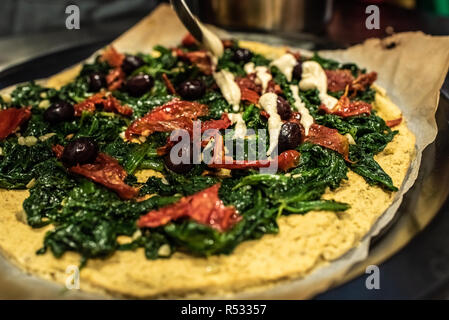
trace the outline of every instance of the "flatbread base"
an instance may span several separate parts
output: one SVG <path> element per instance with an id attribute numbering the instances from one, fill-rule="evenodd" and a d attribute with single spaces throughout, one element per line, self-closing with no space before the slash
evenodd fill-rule
<path id="1" fill-rule="evenodd" d="M 343 213 L 325 212 L 310 212 L 304 215 L 282 216 L 279 220 L 280 233 L 276 235 L 265 235 L 262 239 L 241 243 L 231 255 L 222 255 L 205 258 L 199 258 L 176 252 L 170 259 L 147 260 L 142 249 L 134 251 L 119 251 L 106 260 L 97 259 L 89 261 L 87 265 L 81 272 L 80 286 L 82 290 L 104 293 L 120 297 L 154 298 L 195 297 L 232 295 L 243 291 L 264 289 L 285 280 L 301 278 L 338 258 L 355 246 L 370 229 L 374 223 L 393 201 L 395 193 L 385 192 L 381 188 L 368 185 L 363 178 L 350 171 L 348 177 L 336 191 L 325 193 L 324 198 L 350 203 L 351 208 Z M 19 267 L 30 273 L 65 285 L 68 275 L 66 271 L 68 266 L 79 264 L 80 258 L 78 254 L 69 252 L 59 259 L 54 258 L 51 253 L 36 256 L 36 250 L 41 248 L 45 232 L 51 230 L 51 226 L 40 229 L 32 229 L 26 224 L 22 205 L 23 201 L 28 195 L 28 191 L 14 191 L 0 190 L 0 202 L 2 206 L 0 213 L 0 251 Z M 404 180 L 411 162 L 415 155 L 415 138 L 404 122 L 396 128 L 400 132 L 383 152 L 376 156 L 376 160 L 392 178 L 395 185 L 400 186 Z M 397 119 L 401 114 L 400 110 L 384 95 L 384 91 L 379 88 L 374 106 L 385 120 Z M 121 241 L 130 241 L 122 237 Z"/>

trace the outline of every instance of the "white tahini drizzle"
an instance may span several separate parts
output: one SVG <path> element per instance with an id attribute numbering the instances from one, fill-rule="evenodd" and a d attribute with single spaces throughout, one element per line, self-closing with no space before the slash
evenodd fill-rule
<path id="1" fill-rule="evenodd" d="M 291 82 L 292 78 L 293 69 L 298 63 L 296 59 L 292 54 L 288 53 L 283 55 L 277 59 L 271 62 L 270 66 L 276 66 L 280 71 L 280 72 L 284 74 L 289 82 Z"/>
<path id="2" fill-rule="evenodd" d="M 301 117 L 300 122 L 303 127 L 304 127 L 306 136 L 308 135 L 310 127 L 314 122 L 314 118 L 310 115 L 309 111 L 304 104 L 299 96 L 299 87 L 296 85 L 290 85 L 290 88 L 292 92 L 293 96 L 295 100 L 294 106 L 296 110 L 300 113 Z"/>
<path id="3" fill-rule="evenodd" d="M 300 90 L 306 90 L 315 89 L 319 90 L 321 103 L 325 105 L 331 111 L 336 105 L 338 101 L 337 99 L 327 94 L 327 78 L 325 73 L 322 67 L 317 62 L 313 61 L 307 61 L 302 64 L 302 79 L 299 84 Z"/>
<path id="4" fill-rule="evenodd" d="M 218 58 L 222 56 L 224 51 L 223 43 L 219 37 L 207 28 L 199 21 L 197 20 L 198 23 L 203 34 L 203 44 L 206 48 L 209 51 L 216 57 Z"/>
<path id="5" fill-rule="evenodd" d="M 227 102 L 233 106 L 233 111 L 238 111 L 240 107 L 241 93 L 240 88 L 234 80 L 234 75 L 227 70 L 220 70 L 222 71 L 212 73 L 215 80 L 223 95 Z"/>
<path id="6" fill-rule="evenodd" d="M 250 74 L 255 73 L 256 75 L 256 84 L 258 84 L 262 85 L 262 93 L 265 93 L 268 87 L 268 83 L 272 80 L 272 76 L 268 70 L 268 68 L 264 66 L 259 66 L 255 67 L 255 64 L 252 62 L 248 62 L 250 63 L 245 64 L 244 69 L 247 74 Z"/>
<path id="7" fill-rule="evenodd" d="M 247 128 L 245 122 L 242 117 L 242 113 L 229 113 L 228 116 L 232 124 L 236 124 L 235 127 L 233 139 L 244 139 L 246 135 L 247 131 Z"/>
<path id="8" fill-rule="evenodd" d="M 259 102 L 260 106 L 269 114 L 268 123 L 268 128 L 270 141 L 269 148 L 266 155 L 270 156 L 273 151 L 276 147 L 278 143 L 278 139 L 280 132 L 282 124 L 281 118 L 277 111 L 277 95 L 273 93 L 266 93 L 260 97 Z"/>

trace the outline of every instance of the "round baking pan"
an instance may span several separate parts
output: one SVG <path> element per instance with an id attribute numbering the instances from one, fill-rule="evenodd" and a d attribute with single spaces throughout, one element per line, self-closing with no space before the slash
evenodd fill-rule
<path id="1" fill-rule="evenodd" d="M 449 92 L 446 80 L 446 87 L 442 91 L 437 117 L 439 132 L 435 141 L 424 151 L 418 179 L 412 189 L 407 193 L 395 218 L 372 242 L 368 259 L 353 267 L 347 276 L 336 283 L 335 287 L 316 297 L 318 299 L 377 299 L 440 298 L 445 297 L 449 290 L 449 218 L 449 160 L 449 124 Z M 94 52 L 110 42 L 109 40 L 71 48 L 38 57 L 27 62 L 9 68 L 0 73 L 0 89 L 18 83 L 48 77 L 88 57 Z M 378 266 L 380 289 L 367 289 L 366 283 L 370 281 L 370 273 L 365 273 L 366 268 L 371 265 Z M 323 48 L 322 42 L 314 46 L 314 39 L 306 38 L 283 39 L 297 46 L 312 49 Z M 11 298 L 61 298 L 49 296 L 40 297 L 38 293 L 31 296 L 24 287 L 18 289 Z M 8 298 L 8 295 L 0 291 L 0 297 Z"/>

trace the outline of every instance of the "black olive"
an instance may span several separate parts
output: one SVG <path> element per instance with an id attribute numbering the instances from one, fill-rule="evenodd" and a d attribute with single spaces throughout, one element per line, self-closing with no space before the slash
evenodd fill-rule
<path id="1" fill-rule="evenodd" d="M 152 77 L 146 74 L 139 74 L 128 79 L 126 83 L 126 89 L 129 94 L 135 97 L 138 97 L 150 91 L 154 84 L 154 81 Z"/>
<path id="2" fill-rule="evenodd" d="M 98 145 L 93 139 L 84 137 L 85 138 L 79 138 L 72 141 L 65 147 L 61 158 L 64 164 L 68 166 L 73 166 L 79 164 L 93 163 L 98 154 Z"/>
<path id="3" fill-rule="evenodd" d="M 297 123 L 293 122 L 287 122 L 282 125 L 278 141 L 278 152 L 281 153 L 287 150 L 292 150 L 296 148 L 300 144 L 301 140 L 301 131 L 300 127 Z"/>
<path id="4" fill-rule="evenodd" d="M 246 62 L 244 63 L 249 62 L 253 55 L 251 51 L 247 49 L 243 48 L 239 48 L 234 51 L 234 56 L 233 54 L 232 60 L 237 63 Z"/>
<path id="5" fill-rule="evenodd" d="M 122 69 L 126 74 L 130 74 L 131 73 L 143 65 L 144 65 L 144 62 L 140 57 L 132 55 L 126 55 L 126 56 L 122 64 Z"/>
<path id="6" fill-rule="evenodd" d="M 280 116 L 282 120 L 287 120 L 291 118 L 292 112 L 290 104 L 283 98 L 279 96 L 278 95 L 277 102 L 277 111 Z"/>
<path id="7" fill-rule="evenodd" d="M 293 70 L 293 72 L 292 74 L 294 79 L 301 80 L 302 76 L 302 63 L 297 63 L 299 64 L 296 64 Z"/>
<path id="8" fill-rule="evenodd" d="M 100 73 L 96 72 L 91 74 L 90 74 L 88 78 L 89 87 L 89 91 L 92 92 L 97 92 L 102 88 L 106 86 L 106 80 L 104 75 Z"/>
<path id="9" fill-rule="evenodd" d="M 52 104 L 44 113 L 43 115 L 45 120 L 48 122 L 53 124 L 72 120 L 74 117 L 74 108 L 72 104 L 68 102 L 64 101 L 61 100 Z"/>
<path id="10" fill-rule="evenodd" d="M 184 99 L 189 100 L 193 100 L 201 98 L 204 94 L 206 90 L 206 86 L 202 80 L 189 80 L 184 82 L 179 86 L 178 91 L 179 95 Z"/>
<path id="11" fill-rule="evenodd" d="M 186 173 L 190 171 L 193 167 L 193 146 L 190 144 L 186 144 L 181 146 L 178 151 L 178 156 L 176 160 L 178 160 L 176 162 L 182 161 L 183 162 L 176 164 L 172 162 L 176 159 L 172 159 L 170 151 L 164 158 L 164 162 L 167 168 L 172 171 L 178 173 Z M 188 159 L 181 158 L 183 155 L 187 158 L 188 156 Z M 188 160 L 188 163 L 184 163 L 183 164 L 184 160 Z M 179 142 L 182 143 L 184 142 Z"/>

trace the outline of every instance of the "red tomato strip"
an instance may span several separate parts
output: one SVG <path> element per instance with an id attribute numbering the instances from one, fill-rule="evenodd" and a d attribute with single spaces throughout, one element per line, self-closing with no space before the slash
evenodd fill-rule
<path id="1" fill-rule="evenodd" d="M 11 108 L 3 110 L 0 110 L 0 140 L 7 138 L 11 134 L 21 125 L 27 121 L 31 116 L 30 106 L 29 107 L 19 109 L 15 108 Z"/>
<path id="2" fill-rule="evenodd" d="M 220 185 L 219 183 L 193 195 L 181 198 L 178 202 L 160 209 L 151 211 L 139 219 L 137 223 L 139 228 L 153 228 L 161 226 L 178 219 L 183 218 L 189 218 L 200 223 L 211 227 L 219 231 L 225 231 L 229 229 L 242 219 L 241 217 L 233 206 L 225 206 L 223 202 L 219 198 L 218 193 Z"/>
<path id="3" fill-rule="evenodd" d="M 125 136 L 129 141 L 133 135 L 141 135 L 146 136 L 150 135 L 154 132 L 170 132 L 176 129 L 180 129 L 191 130 L 193 127 L 192 121 L 197 119 L 199 117 L 207 115 L 209 111 L 207 106 L 196 102 L 184 101 L 175 98 L 169 102 L 152 110 L 142 118 L 138 119 L 131 124 L 126 131 Z"/>
<path id="4" fill-rule="evenodd" d="M 349 144 L 348 139 L 344 136 L 338 133 L 337 129 L 332 129 L 327 127 L 316 124 L 312 124 L 309 131 L 309 135 L 306 137 L 304 141 L 319 145 L 324 147 L 335 151 L 339 153 L 343 156 L 346 161 L 350 161 L 348 155 L 349 157 Z"/>
<path id="5" fill-rule="evenodd" d="M 387 121 L 386 120 L 386 125 L 391 128 L 392 128 L 400 124 L 401 124 L 402 120 L 402 116 L 401 118 L 391 120 Z"/>
<path id="6" fill-rule="evenodd" d="M 107 95 L 106 93 L 100 92 L 88 98 L 82 102 L 77 104 L 74 106 L 75 112 L 75 116 L 81 116 L 83 111 L 91 112 L 95 111 L 97 106 L 101 105 L 105 111 L 118 113 L 125 116 L 131 116 L 133 112 L 132 108 L 128 106 L 121 105 L 117 99 L 111 95 Z"/>
<path id="7" fill-rule="evenodd" d="M 125 183 L 124 180 L 127 176 L 126 172 L 116 159 L 104 153 L 99 153 L 97 157 L 93 163 L 73 166 L 68 169 L 69 171 L 83 176 L 112 190 L 117 193 L 120 198 L 128 200 L 134 198 L 138 193 L 138 189 L 130 186 Z M 58 158 L 61 158 L 64 148 L 60 145 L 55 145 L 52 149 Z"/>
<path id="8" fill-rule="evenodd" d="M 171 94 L 175 95 L 177 94 L 175 89 L 173 85 L 166 74 L 164 73 L 163 72 L 162 77 L 164 82 L 167 89 Z"/>

